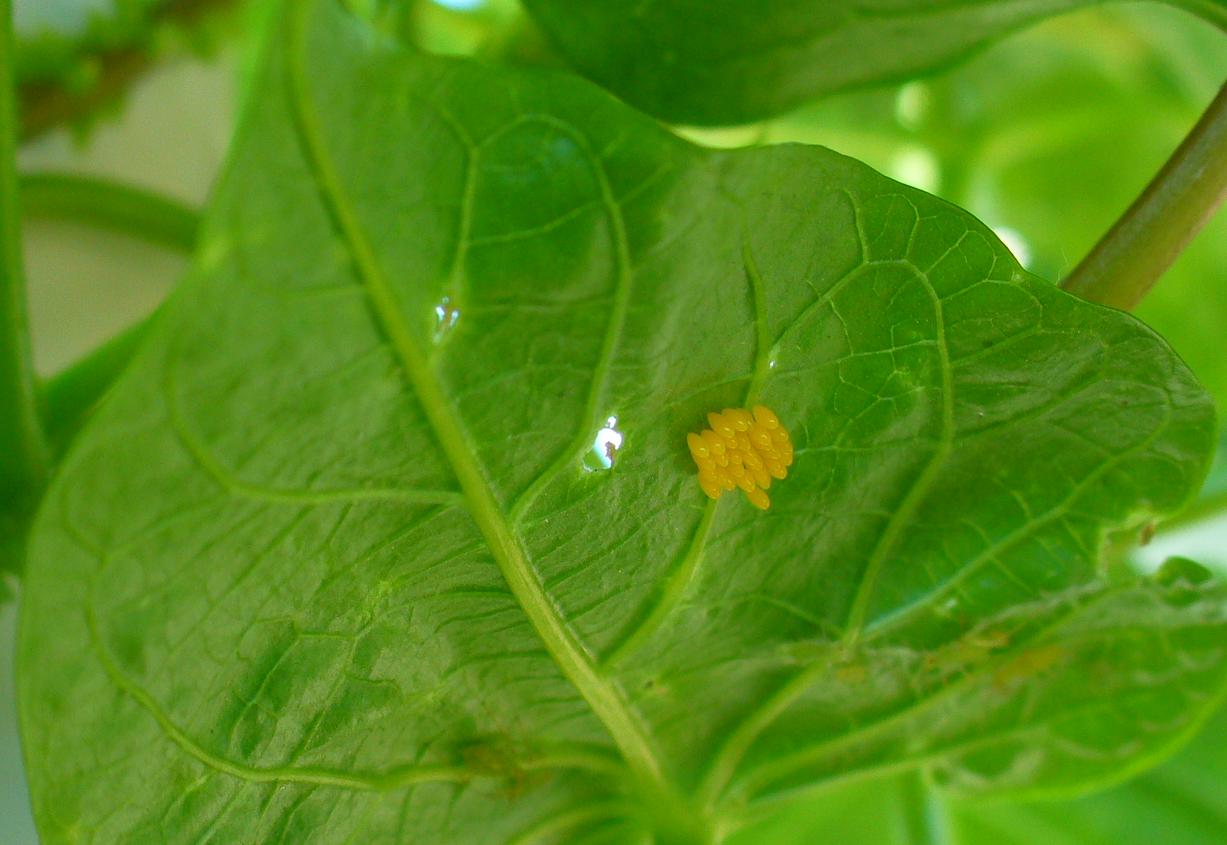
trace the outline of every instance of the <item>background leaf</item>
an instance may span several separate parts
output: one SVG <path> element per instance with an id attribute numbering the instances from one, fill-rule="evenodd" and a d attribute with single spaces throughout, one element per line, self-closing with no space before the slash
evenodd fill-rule
<path id="1" fill-rule="evenodd" d="M 114 111 L 131 84 L 157 60 L 212 51 L 227 25 L 227 11 L 241 4 L 236 0 L 15 0 L 14 23 L 17 40 L 14 61 L 18 84 L 22 140 L 27 140 L 63 125 L 69 125 L 80 136 L 106 111 Z"/>
<path id="2" fill-rule="evenodd" d="M 1221 690 L 1222 599 L 1218 587 L 1185 579 L 1109 583 L 1096 566 L 1104 532 L 1178 507 L 1198 485 L 1214 433 L 1209 399 L 1161 340 L 1128 316 L 1086 305 L 1025 274 L 990 232 L 963 212 L 828 151 L 794 146 L 727 154 L 690 147 L 588 86 L 553 74 L 512 75 L 399 50 L 326 5 L 305 7 L 305 29 L 274 48 L 204 234 L 197 269 L 164 310 L 144 352 L 77 445 L 40 518 L 23 609 L 20 692 L 34 799 L 43 837 L 248 841 L 371 839 L 627 842 L 635 831 L 675 842 L 698 841 L 710 816 L 729 824 L 789 791 L 851 774 L 928 764 L 965 789 L 994 792 L 1082 786 L 1149 758 L 1194 727 Z M 793 428 L 799 462 L 765 515 L 734 498 L 705 501 L 681 445 L 706 411 L 758 396 Z M 587 458 L 603 427 L 625 435 L 608 471 Z"/>
<path id="3" fill-rule="evenodd" d="M 817 0 L 655 0 L 619 5 L 598 0 L 525 0 L 526 6 L 567 57 L 581 71 L 636 106 L 668 121 L 704 125 L 745 123 L 777 115 L 813 98 L 854 87 L 911 77 L 941 68 L 998 37 L 1050 16 L 1092 5 L 1091 0 L 875 0 L 868 2 Z M 1172 0 L 1222 25 L 1227 23 L 1227 7 L 1219 0 Z"/>
<path id="4" fill-rule="evenodd" d="M 1157 840 L 1174 845 L 1200 845 L 1217 840 L 1227 825 L 1227 801 L 1220 786 L 1227 775 L 1227 735 L 1227 711 L 1221 711 L 1204 729 L 1201 740 L 1188 745 L 1173 759 L 1120 786 L 1073 800 L 1014 802 L 952 800 L 908 775 L 852 783 L 831 789 L 815 801 L 800 804 L 739 834 L 729 845 L 806 845 L 819 836 L 850 845 L 909 845 L 918 841 L 936 841 L 954 845 L 976 845 L 987 842 L 1021 845 L 1043 842 L 1055 845 L 1149 845 Z"/>
<path id="5" fill-rule="evenodd" d="M 1220 787 L 1227 775 L 1227 711 L 1220 711 L 1197 742 L 1192 743 L 1171 761 L 1116 789 L 1064 803 L 1038 802 L 1019 805 L 999 804 L 952 803 L 949 812 L 961 842 L 1029 843 L 1038 841 L 1086 845 L 1142 845 L 1158 840 L 1175 845 L 1198 845 L 1216 840 L 1227 827 L 1227 798 Z"/>

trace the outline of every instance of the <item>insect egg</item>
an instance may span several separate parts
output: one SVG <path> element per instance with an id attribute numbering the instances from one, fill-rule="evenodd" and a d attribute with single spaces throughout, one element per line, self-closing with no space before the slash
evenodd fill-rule
<path id="1" fill-rule="evenodd" d="M 742 409 L 731 409 L 725 411 L 723 415 L 729 422 L 736 432 L 744 432 L 748 430 L 754 421 L 751 413 Z"/>
<path id="2" fill-rule="evenodd" d="M 781 428 L 782 427 L 777 415 L 768 408 L 759 404 L 753 410 L 755 420 L 769 429 Z"/>
<path id="3" fill-rule="evenodd" d="M 709 498 L 717 499 L 727 490 L 741 488 L 750 502 L 756 507 L 766 510 L 771 504 L 766 491 L 774 480 L 784 479 L 795 455 L 791 440 L 776 414 L 761 404 L 751 410 L 734 408 L 708 413 L 707 418 L 710 428 L 687 435 L 687 444 L 698 469 L 700 487 Z"/>
<path id="4" fill-rule="evenodd" d="M 726 419 L 722 415 L 715 412 L 708 413 L 708 419 L 711 429 L 722 438 L 732 438 L 735 432 L 733 428 Z"/>
<path id="5" fill-rule="evenodd" d="M 696 460 L 702 458 L 709 458 L 711 453 L 708 447 L 700 436 L 690 432 L 687 436 L 687 442 L 692 455 Z"/>
<path id="6" fill-rule="evenodd" d="M 756 487 L 751 490 L 746 491 L 747 498 L 752 504 L 760 509 L 765 510 L 770 507 L 770 500 L 766 493 L 760 488 Z"/>

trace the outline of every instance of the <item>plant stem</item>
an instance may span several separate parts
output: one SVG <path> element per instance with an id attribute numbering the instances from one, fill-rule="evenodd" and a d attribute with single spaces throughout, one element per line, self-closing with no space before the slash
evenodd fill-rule
<path id="1" fill-rule="evenodd" d="M 1227 87 L 1226 83 L 1186 138 L 1138 198 L 1061 285 L 1063 289 L 1088 300 L 1126 310 L 1135 307 L 1227 197 Z"/>
<path id="2" fill-rule="evenodd" d="M 15 161 L 17 136 L 11 0 L 0 0 L 0 568 L 17 568 L 23 558 L 25 528 L 44 486 L 49 464 L 48 450 L 38 413 L 27 324 L 18 191 Z"/>
<path id="3" fill-rule="evenodd" d="M 22 210 L 26 216 L 48 216 L 77 220 L 102 226 L 185 253 L 190 253 L 194 246 L 199 220 L 197 212 L 181 202 L 138 188 L 102 179 L 71 174 L 45 172 L 20 175 L 20 186 Z"/>
<path id="4" fill-rule="evenodd" d="M 127 364 L 146 335 L 152 316 L 129 327 L 104 343 L 45 383 L 42 392 L 48 425 L 48 436 L 57 454 L 62 451 Z"/>

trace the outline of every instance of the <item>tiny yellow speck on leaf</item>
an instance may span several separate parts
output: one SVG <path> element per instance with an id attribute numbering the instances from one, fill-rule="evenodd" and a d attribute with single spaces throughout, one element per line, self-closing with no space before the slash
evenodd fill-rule
<path id="1" fill-rule="evenodd" d="M 794 457 L 791 439 L 774 412 L 760 404 L 749 410 L 732 408 L 708 414 L 709 429 L 687 435 L 687 442 L 693 459 L 699 470 L 699 484 L 707 496 L 717 500 L 725 491 L 740 487 L 753 506 L 766 510 L 771 504 L 766 492 L 773 480 L 785 479 Z"/>

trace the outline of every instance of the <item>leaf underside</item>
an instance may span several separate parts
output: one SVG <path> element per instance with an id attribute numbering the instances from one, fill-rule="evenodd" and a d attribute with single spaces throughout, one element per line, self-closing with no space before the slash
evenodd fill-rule
<path id="1" fill-rule="evenodd" d="M 987 843 L 1015 845 L 1150 845 L 1158 840 L 1168 845 L 1198 845 L 1218 841 L 1227 825 L 1227 802 L 1220 787 L 1227 772 L 1227 710 L 1221 710 L 1175 758 L 1113 789 L 1067 801 L 962 801 L 928 788 L 912 775 L 846 784 L 824 793 L 823 800 L 800 802 L 789 809 L 740 832 L 729 845 L 809 845 L 817 841 L 832 841 L 847 845 L 912 845 L 923 835 L 924 819 L 941 819 L 941 841 L 953 843 Z"/>
<path id="2" fill-rule="evenodd" d="M 647 0 L 629 5 L 598 0 L 524 0 L 527 8 L 569 61 L 581 71 L 641 109 L 671 122 L 712 125 L 750 122 L 782 113 L 817 97 L 852 88 L 900 80 L 943 68 L 998 38 L 1052 16 L 1100 4 L 1101 0 Z M 1227 23 L 1227 3 L 1222 0 L 1165 0 L 1223 25 Z"/>
<path id="3" fill-rule="evenodd" d="M 923 765 L 957 791 L 1019 793 L 1083 787 L 1137 767 L 1193 729 L 1222 689 L 1223 594 L 1201 578 L 1109 579 L 1098 567 L 1105 533 L 1178 508 L 1203 476 L 1215 421 L 1208 397 L 1161 339 L 1127 315 L 1087 305 L 1025 274 L 991 233 L 966 213 L 825 149 L 792 146 L 720 154 L 687 145 L 587 84 L 558 74 L 512 73 L 405 52 L 324 2 L 298 4 L 274 44 L 211 211 L 194 270 L 166 307 L 141 354 L 76 444 L 35 526 L 19 649 L 20 703 L 35 813 L 44 841 L 536 843 L 709 842 L 793 796 L 845 778 Z M 765 513 L 731 495 L 712 503 L 700 493 L 684 443 L 709 409 L 767 403 L 791 429 L 798 459 Z M 624 439 L 612 454 L 600 435 L 612 426 Z"/>

